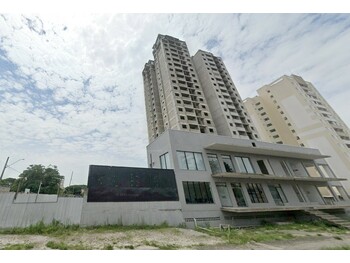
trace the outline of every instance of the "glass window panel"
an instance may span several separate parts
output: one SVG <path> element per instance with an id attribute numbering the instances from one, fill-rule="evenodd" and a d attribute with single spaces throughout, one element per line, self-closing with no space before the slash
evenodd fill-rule
<path id="1" fill-rule="evenodd" d="M 242 158 L 246 169 L 248 173 L 254 173 L 254 170 L 249 159 L 250 158 Z"/>
<path id="2" fill-rule="evenodd" d="M 265 194 L 261 185 L 262 184 L 258 184 L 250 183 L 251 184 L 247 184 L 247 191 L 250 197 L 252 203 L 266 203 L 268 202 Z"/>
<path id="3" fill-rule="evenodd" d="M 300 190 L 297 186 L 293 185 L 294 192 L 295 192 L 300 202 L 305 202 L 304 198 Z"/>
<path id="4" fill-rule="evenodd" d="M 186 159 L 188 167 L 188 170 L 197 170 L 196 163 L 195 164 L 194 154 L 191 152 L 185 152 Z"/>
<path id="5" fill-rule="evenodd" d="M 188 186 L 190 197 L 190 203 L 196 203 L 195 199 L 196 201 L 196 199 L 194 187 L 194 182 L 188 182 Z"/>
<path id="6" fill-rule="evenodd" d="M 200 187 L 200 183 L 198 182 L 194 183 L 193 182 L 194 186 L 196 199 L 195 198 L 196 202 L 197 203 L 203 203 L 203 200 Z"/>
<path id="7" fill-rule="evenodd" d="M 222 159 L 224 164 L 225 170 L 227 172 L 233 172 L 235 171 L 234 168 L 232 161 L 230 156 L 226 155 L 222 155 Z"/>
<path id="8" fill-rule="evenodd" d="M 335 177 L 333 173 L 329 167 L 328 165 L 324 164 L 320 165 L 317 166 L 319 167 L 321 171 L 324 176 L 324 177 L 333 178 Z"/>
<path id="9" fill-rule="evenodd" d="M 220 173 L 221 173 L 221 169 L 220 166 L 217 156 L 214 154 L 208 154 L 208 159 L 210 166 L 211 169 L 213 174 Z"/>
<path id="10" fill-rule="evenodd" d="M 213 203 L 213 201 L 210 189 L 209 184 L 208 182 L 183 182 L 184 191 L 187 205 L 188 204 L 192 204 L 209 203 Z"/>
<path id="11" fill-rule="evenodd" d="M 172 166 L 170 160 L 169 153 L 166 153 L 165 156 L 165 161 L 167 170 L 168 169 L 172 169 Z"/>
<path id="12" fill-rule="evenodd" d="M 190 201 L 190 196 L 188 188 L 188 184 L 187 182 L 183 182 L 183 185 L 185 197 L 186 203 L 189 203 Z"/>
<path id="13" fill-rule="evenodd" d="M 312 162 L 305 162 L 303 163 L 310 177 L 322 177 L 318 170 L 317 169 L 314 163 Z"/>
<path id="14" fill-rule="evenodd" d="M 199 170 L 203 170 L 204 172 L 205 168 L 203 158 L 201 153 L 194 153 L 194 155 L 198 171 Z"/>
<path id="15" fill-rule="evenodd" d="M 166 169 L 167 167 L 166 166 L 165 155 L 161 155 L 160 158 L 160 164 L 162 169 Z"/>
<path id="16" fill-rule="evenodd" d="M 186 153 L 178 151 L 177 153 L 180 170 L 181 169 L 187 170 L 188 169 L 187 166 L 185 154 Z"/>
<path id="17" fill-rule="evenodd" d="M 210 187 L 209 183 L 205 183 L 206 192 L 208 196 L 209 200 L 208 199 L 208 203 L 213 203 L 213 201 Z"/>
<path id="18" fill-rule="evenodd" d="M 237 163 L 239 170 L 241 173 L 245 173 L 247 172 L 244 165 L 243 161 L 241 157 L 235 157 L 235 159 Z"/>

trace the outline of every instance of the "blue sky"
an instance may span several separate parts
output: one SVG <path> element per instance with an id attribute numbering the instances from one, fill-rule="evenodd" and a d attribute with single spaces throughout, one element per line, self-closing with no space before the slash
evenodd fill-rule
<path id="1" fill-rule="evenodd" d="M 66 185 L 69 181 L 70 175 L 74 170 L 72 184 L 87 183 L 88 164 L 98 164 L 145 167 L 147 138 L 142 76 L 141 72 L 145 63 L 152 58 L 152 48 L 158 33 L 171 35 L 186 41 L 192 55 L 201 48 L 222 57 L 242 98 L 254 96 L 257 89 L 285 74 L 296 74 L 313 83 L 345 122 L 350 127 L 350 116 L 347 105 L 350 98 L 350 14 L 344 14 L 143 14 L 64 14 L 41 13 L 37 15 L 4 14 L 0 16 L 0 168 L 8 155 L 11 161 L 25 158 L 12 167 L 20 172 L 31 164 L 57 165 L 61 173 L 66 176 Z M 17 177 L 19 172 L 8 168 L 4 177 Z"/>

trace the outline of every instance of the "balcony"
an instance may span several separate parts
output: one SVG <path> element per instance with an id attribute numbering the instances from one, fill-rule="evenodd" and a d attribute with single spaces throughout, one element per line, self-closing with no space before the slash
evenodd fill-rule
<path id="1" fill-rule="evenodd" d="M 279 207 L 275 206 L 259 207 L 223 207 L 220 209 L 224 212 L 235 213 L 248 213 L 265 212 L 269 212 L 290 211 L 306 211 L 310 209 L 324 210 L 335 209 L 341 209 L 348 208 L 350 205 L 349 203 L 339 204 L 329 205 L 315 204 L 307 204 L 304 206 L 287 206 Z"/>
<path id="2" fill-rule="evenodd" d="M 302 177 L 280 176 L 263 174 L 251 173 L 243 173 L 229 172 L 225 172 L 227 173 L 222 173 L 212 174 L 213 179 L 214 178 L 236 179 L 244 179 L 263 180 L 278 181 L 299 182 L 307 182 L 322 183 L 332 181 L 344 181 L 348 179 L 342 178 L 337 178 L 315 177 Z"/>

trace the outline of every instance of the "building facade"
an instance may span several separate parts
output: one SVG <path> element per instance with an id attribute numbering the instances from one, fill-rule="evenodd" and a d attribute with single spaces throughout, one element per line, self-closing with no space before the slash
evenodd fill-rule
<path id="1" fill-rule="evenodd" d="M 150 143 L 167 129 L 187 131 L 198 133 L 215 134 L 247 139 L 257 139 L 258 135 L 248 115 L 241 98 L 221 58 L 215 56 L 211 53 L 200 50 L 191 58 L 185 42 L 170 36 L 158 35 L 156 42 L 153 47 L 154 61 L 146 62 L 143 72 L 144 88 L 149 140 Z"/>
<path id="2" fill-rule="evenodd" d="M 331 156 L 327 161 L 334 173 L 340 175 L 345 178 L 350 179 L 350 130 L 337 114 L 311 83 L 306 81 L 300 77 L 295 75 L 283 76 L 270 84 L 264 86 L 258 90 L 258 96 L 246 99 L 244 103 L 259 133 L 262 140 L 275 143 L 292 145 L 315 148 L 319 149 L 322 154 Z M 350 191 L 350 185 L 349 180 L 343 183 L 347 190 Z"/>
<path id="3" fill-rule="evenodd" d="M 244 139 L 238 139 L 226 136 L 203 134 L 172 130 L 167 130 L 147 146 L 149 167 L 174 170 L 184 220 L 189 227 L 198 224 L 217 226 L 221 224 L 229 224 L 235 226 L 254 225 L 259 224 L 262 220 L 273 221 L 289 220 L 303 213 L 309 209 L 336 210 L 349 206 L 349 197 L 340 182 L 346 179 L 337 178 L 324 160 L 325 156 L 315 149 L 283 145 Z"/>

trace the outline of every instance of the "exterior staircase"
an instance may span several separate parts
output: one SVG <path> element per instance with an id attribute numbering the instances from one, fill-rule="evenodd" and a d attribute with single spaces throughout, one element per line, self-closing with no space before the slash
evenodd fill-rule
<path id="1" fill-rule="evenodd" d="M 350 229 L 350 221 L 322 211 L 314 209 L 310 210 L 304 210 L 309 214 L 315 216 L 324 220 L 333 225 L 340 226 L 345 228 Z"/>

